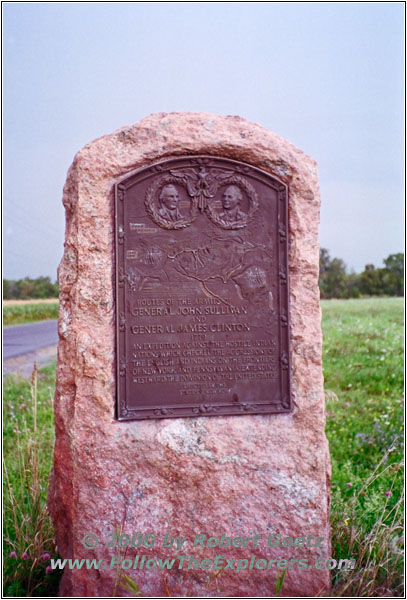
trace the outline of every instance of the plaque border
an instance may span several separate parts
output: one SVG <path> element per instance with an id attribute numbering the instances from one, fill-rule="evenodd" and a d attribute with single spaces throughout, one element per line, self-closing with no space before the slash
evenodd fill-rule
<path id="1" fill-rule="evenodd" d="M 201 416 L 229 416 L 253 414 L 283 414 L 292 413 L 293 407 L 291 384 L 290 321 L 289 306 L 289 278 L 288 249 L 289 243 L 288 224 L 289 187 L 274 176 L 253 165 L 222 156 L 200 155 L 190 155 L 172 156 L 130 171 L 114 185 L 115 265 L 116 338 L 115 342 L 116 382 L 115 388 L 116 396 L 115 418 L 119 421 L 160 419 L 167 418 L 183 418 Z M 238 174 L 246 175 L 256 178 L 256 173 L 264 184 L 264 177 L 268 185 L 277 192 L 277 222 L 278 240 L 277 247 L 279 315 L 279 342 L 280 354 L 278 358 L 280 371 L 287 371 L 287 377 L 280 376 L 280 400 L 274 403 L 270 400 L 266 403 L 206 403 L 177 406 L 153 406 L 130 409 L 127 406 L 125 393 L 121 393 L 121 385 L 126 373 L 126 351 L 120 351 L 122 317 L 118 310 L 120 289 L 125 288 L 125 280 L 119 260 L 123 253 L 124 237 L 125 233 L 118 216 L 122 215 L 125 222 L 126 192 L 139 182 L 139 176 L 145 171 L 146 177 L 163 172 L 164 166 L 183 160 L 195 161 L 197 166 L 214 161 L 226 161 L 232 164 Z"/>

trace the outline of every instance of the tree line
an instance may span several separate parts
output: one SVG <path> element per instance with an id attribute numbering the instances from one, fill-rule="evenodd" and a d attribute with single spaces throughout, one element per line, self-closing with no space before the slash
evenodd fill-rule
<path id="1" fill-rule="evenodd" d="M 17 280 L 11 280 L 3 279 L 3 300 L 14 299 L 22 300 L 31 299 L 39 299 L 54 298 L 58 297 L 59 287 L 57 282 L 52 283 L 50 277 L 41 276 L 35 279 L 27 277 Z"/>
<path id="2" fill-rule="evenodd" d="M 362 273 L 347 272 L 347 268 L 343 260 L 338 258 L 331 258 L 328 249 L 320 248 L 319 286 L 322 298 L 356 298 L 362 296 L 403 296 L 404 276 L 404 253 L 390 254 L 384 261 L 384 267 L 378 269 L 372 264 L 366 265 Z M 11 280 L 3 279 L 3 299 L 29 299 L 54 298 L 58 296 L 58 282 L 52 283 L 50 277 L 39 277 L 35 279 L 27 277 L 19 280 Z"/>
<path id="3" fill-rule="evenodd" d="M 321 247 L 320 252 L 319 285 L 322 298 L 357 298 L 363 296 L 404 296 L 404 253 L 390 254 L 383 262 L 385 267 L 377 268 L 372 264 L 367 264 L 362 273 L 347 272 L 346 266 L 343 260 L 338 258 L 331 258 L 327 249 Z"/>

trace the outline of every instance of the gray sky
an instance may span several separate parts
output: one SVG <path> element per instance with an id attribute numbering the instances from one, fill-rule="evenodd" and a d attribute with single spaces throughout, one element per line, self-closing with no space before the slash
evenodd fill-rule
<path id="1" fill-rule="evenodd" d="M 190 111 L 238 115 L 278 133 L 318 161 L 322 198 L 320 242 L 332 255 L 344 259 L 348 267 L 360 272 L 368 262 L 380 266 L 387 255 L 403 251 L 403 101 L 404 7 L 402 3 L 188 3 L 3 3 L 3 187 L 4 277 L 11 279 L 49 275 L 53 280 L 63 251 L 64 215 L 61 199 L 66 173 L 76 152 L 90 140 L 136 122 L 153 112 Z"/>

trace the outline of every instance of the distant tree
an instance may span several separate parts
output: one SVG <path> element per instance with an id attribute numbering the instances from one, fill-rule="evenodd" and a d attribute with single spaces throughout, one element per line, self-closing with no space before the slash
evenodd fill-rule
<path id="1" fill-rule="evenodd" d="M 352 272 L 353 273 L 348 274 L 346 278 L 346 298 L 357 298 L 361 295 L 360 280 L 360 274 Z"/>
<path id="2" fill-rule="evenodd" d="M 321 296 L 323 298 L 329 297 L 328 292 L 327 285 L 331 260 L 329 252 L 326 248 L 320 248 L 319 267 L 319 284 Z"/>
<path id="3" fill-rule="evenodd" d="M 342 259 L 335 258 L 331 259 L 329 255 L 329 251 L 324 248 L 320 248 L 320 260 L 319 283 L 322 298 L 342 298 L 347 297 L 347 282 L 346 265 Z"/>
<path id="4" fill-rule="evenodd" d="M 3 282 L 3 299 L 37 299 L 54 297 L 52 298 L 58 297 L 58 282 L 52 283 L 50 277 L 41 276 L 33 280 L 32 278 L 26 277 L 17 281 L 4 279 Z"/>
<path id="5" fill-rule="evenodd" d="M 390 295 L 402 296 L 404 287 L 404 253 L 390 254 L 384 261 L 384 268 L 377 268 L 372 264 L 367 264 L 362 274 L 347 273 L 345 263 L 341 259 L 331 258 L 327 249 L 321 247 L 320 252 L 319 285 L 322 298 L 356 298 L 362 294 L 371 296 Z"/>
<path id="6" fill-rule="evenodd" d="M 42 276 L 34 280 L 35 284 L 33 295 L 33 298 L 45 298 L 54 297 L 58 295 L 57 285 L 51 282 L 50 277 L 46 277 Z"/>
<path id="7" fill-rule="evenodd" d="M 18 291 L 17 287 L 16 282 L 15 280 L 3 280 L 3 299 L 11 299 L 18 298 Z"/>
<path id="8" fill-rule="evenodd" d="M 3 298 L 4 300 L 9 299 L 11 298 L 10 294 L 11 290 L 11 283 L 9 280 L 5 279 L 3 279 Z"/>
<path id="9" fill-rule="evenodd" d="M 320 280 L 323 279 L 323 278 L 327 271 L 328 271 L 331 259 L 330 258 L 329 251 L 326 249 L 321 247 L 320 249 L 319 268 Z"/>
<path id="10" fill-rule="evenodd" d="M 364 271 L 360 274 L 360 288 L 363 294 L 370 295 L 382 295 L 385 293 L 384 274 L 384 269 L 376 269 L 373 264 L 367 264 Z"/>
<path id="11" fill-rule="evenodd" d="M 32 279 L 27 277 L 17 281 L 16 284 L 17 289 L 18 299 L 29 299 L 34 297 L 35 283 Z"/>
<path id="12" fill-rule="evenodd" d="M 404 253 L 390 254 L 384 261 L 385 267 L 383 270 L 384 285 L 385 293 L 390 295 L 403 296 L 404 278 Z"/>

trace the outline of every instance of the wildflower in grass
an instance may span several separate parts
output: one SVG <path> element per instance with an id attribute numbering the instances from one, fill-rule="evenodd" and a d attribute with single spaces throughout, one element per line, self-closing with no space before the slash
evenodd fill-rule
<path id="1" fill-rule="evenodd" d="M 353 484 L 351 482 L 347 482 L 346 485 L 348 487 L 353 487 Z"/>
<path id="2" fill-rule="evenodd" d="M 347 401 L 345 404 L 345 407 L 349 407 L 350 405 L 349 401 L 348 403 Z"/>
<path id="3" fill-rule="evenodd" d="M 28 560 L 29 556 L 26 552 L 23 552 L 21 556 L 22 559 L 24 560 Z"/>
<path id="4" fill-rule="evenodd" d="M 386 491 L 385 494 L 387 497 L 391 497 L 392 496 L 392 492 L 390 491 Z"/>
<path id="5" fill-rule="evenodd" d="M 48 574 L 52 573 L 53 570 L 51 566 L 47 566 L 45 570 L 46 574 Z"/>
<path id="6" fill-rule="evenodd" d="M 17 559 L 17 553 L 15 551 L 11 551 L 13 552 L 10 552 L 10 558 L 14 558 Z"/>
<path id="7" fill-rule="evenodd" d="M 46 552 L 42 555 L 42 559 L 45 560 L 49 560 L 51 557 L 49 553 L 47 552 Z"/>

